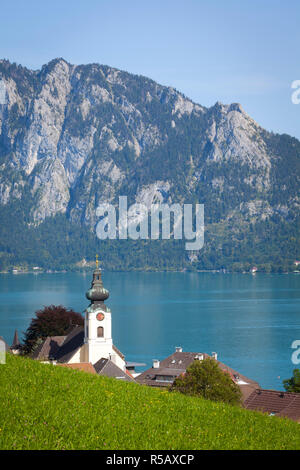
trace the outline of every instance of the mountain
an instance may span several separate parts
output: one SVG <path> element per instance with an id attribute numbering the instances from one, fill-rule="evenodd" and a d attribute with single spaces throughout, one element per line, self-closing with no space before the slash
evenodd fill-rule
<path id="1" fill-rule="evenodd" d="M 173 88 L 162 86 L 150 79 L 98 64 L 72 65 L 61 59 L 54 59 L 36 72 L 2 59 L 0 63 L 0 81 L 5 90 L 5 101 L 0 107 L 0 214 L 2 222 L 0 232 L 0 269 L 20 264 L 62 267 L 74 265 L 83 258 L 92 259 L 97 248 L 102 251 L 104 265 L 111 269 L 247 269 L 254 263 L 266 271 L 290 269 L 294 259 L 299 259 L 299 217 L 300 141 L 289 136 L 270 133 L 261 127 L 236 103 L 225 105 L 218 102 L 209 109 L 195 103 Z M 181 241 L 98 241 L 95 235 L 96 209 L 101 202 L 117 203 L 119 195 L 128 195 L 128 203 L 141 202 L 147 205 L 156 201 L 172 203 L 203 203 L 205 207 L 205 246 L 198 252 L 186 252 Z"/>

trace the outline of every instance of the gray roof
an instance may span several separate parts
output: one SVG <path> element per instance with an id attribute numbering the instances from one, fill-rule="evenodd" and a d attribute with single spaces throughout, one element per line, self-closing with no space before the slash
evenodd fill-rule
<path id="1" fill-rule="evenodd" d="M 68 362 L 79 348 L 83 345 L 84 337 L 84 330 L 82 326 L 77 325 L 72 327 L 71 331 L 67 335 L 63 336 L 57 336 L 47 337 L 34 351 L 31 356 L 33 359 L 44 360 L 56 360 L 63 363 Z"/>
<path id="2" fill-rule="evenodd" d="M 125 372 L 123 371 L 115 364 L 109 359 L 105 358 L 101 358 L 98 362 L 94 364 L 94 368 L 96 371 L 98 375 L 102 375 L 119 379 L 131 382 L 134 382 L 135 380 Z"/>
<path id="3" fill-rule="evenodd" d="M 71 332 L 67 335 L 63 343 L 56 353 L 54 358 L 59 362 L 64 363 L 69 361 L 75 353 L 84 343 L 84 328 L 80 326 L 75 326 Z"/>
<path id="4" fill-rule="evenodd" d="M 194 362 L 196 356 L 199 356 L 199 354 L 203 354 L 204 358 L 209 357 L 208 355 L 203 353 L 180 352 L 176 352 L 160 362 L 160 366 L 157 368 L 150 368 L 139 375 L 136 380 L 141 383 L 153 386 L 167 386 L 166 383 L 161 383 L 155 380 L 156 376 L 163 375 L 177 376 L 186 371 L 189 365 Z"/>
<path id="5" fill-rule="evenodd" d="M 204 359 L 212 357 L 205 353 L 197 352 L 174 352 L 172 355 L 161 361 L 158 368 L 150 368 L 136 377 L 136 381 L 143 384 L 151 386 L 162 387 L 168 386 L 168 383 L 164 381 L 160 382 L 157 378 L 160 376 L 176 377 L 185 372 L 188 367 L 202 354 Z M 247 383 L 240 386 L 244 399 L 245 399 L 256 389 L 260 388 L 259 384 L 255 381 L 244 376 L 228 366 L 219 361 L 216 361 L 221 369 L 229 373 L 235 382 L 242 381 Z"/>
<path id="6" fill-rule="evenodd" d="M 63 343 L 66 337 L 67 336 L 54 336 L 52 337 L 48 337 L 41 343 L 40 343 L 30 356 L 34 359 L 41 360 L 45 360 L 54 359 L 58 350 Z"/>
<path id="7" fill-rule="evenodd" d="M 11 349 L 19 349 L 21 346 L 18 335 L 17 329 L 16 328 L 14 335 L 13 342 L 11 346 Z"/>
<path id="8" fill-rule="evenodd" d="M 154 371 L 154 375 L 159 375 L 175 377 L 179 376 L 181 374 L 183 370 L 181 369 L 162 368 L 157 369 L 155 368 L 154 368 L 153 371 Z"/>
<path id="9" fill-rule="evenodd" d="M 251 395 L 247 398 L 244 404 L 245 408 L 252 410 L 255 410 L 267 413 L 276 415 L 280 417 L 286 417 L 296 421 L 300 422 L 300 393 L 291 393 L 279 391 L 259 389 L 254 391 L 253 391 Z"/>

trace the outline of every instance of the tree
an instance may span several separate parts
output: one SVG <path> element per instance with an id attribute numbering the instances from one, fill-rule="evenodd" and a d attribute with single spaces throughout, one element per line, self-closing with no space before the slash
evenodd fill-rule
<path id="1" fill-rule="evenodd" d="M 82 326 L 84 324 L 84 320 L 81 314 L 76 312 L 71 309 L 67 309 L 61 305 L 56 306 L 51 304 L 50 306 L 46 306 L 42 309 L 35 312 L 36 316 L 32 319 L 30 324 L 24 335 L 24 343 L 22 347 L 22 351 L 24 354 L 28 354 L 33 351 L 38 344 L 48 336 L 64 336 L 72 326 L 78 325 Z"/>
<path id="2" fill-rule="evenodd" d="M 178 391 L 184 394 L 195 396 L 199 396 L 214 401 L 220 401 L 236 405 L 240 405 L 242 395 L 239 387 L 233 381 L 228 373 L 221 370 L 216 361 L 210 357 L 201 361 L 195 361 L 187 368 L 186 373 L 176 378 L 171 387 L 171 391 Z"/>
<path id="3" fill-rule="evenodd" d="M 293 376 L 289 379 L 283 380 L 283 384 L 286 391 L 289 392 L 296 393 L 300 393 L 300 370 L 298 369 L 294 369 L 293 374 Z"/>

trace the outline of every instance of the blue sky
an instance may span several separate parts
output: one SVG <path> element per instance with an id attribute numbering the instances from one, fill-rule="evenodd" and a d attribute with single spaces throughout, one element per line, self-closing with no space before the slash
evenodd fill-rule
<path id="1" fill-rule="evenodd" d="M 211 106 L 217 101 L 225 103 L 240 102 L 246 111 L 262 126 L 275 132 L 287 133 L 300 138 L 300 106 L 291 102 L 291 85 L 294 80 L 300 80 L 300 0 L 250 0 L 59 0 L 44 1 L 28 0 L 0 1 L 0 56 L 34 69 L 56 57 L 62 57 L 74 64 L 94 62 L 110 65 L 134 73 L 145 75 L 165 85 L 172 86 L 202 105 Z"/>

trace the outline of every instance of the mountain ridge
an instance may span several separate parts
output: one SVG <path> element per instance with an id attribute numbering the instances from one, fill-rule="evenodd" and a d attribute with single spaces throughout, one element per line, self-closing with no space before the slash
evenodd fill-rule
<path id="1" fill-rule="evenodd" d="M 100 64 L 73 65 L 61 58 L 56 58 L 35 71 L 0 60 L 0 78 L 6 87 L 6 103 L 0 107 L 0 210 L 13 204 L 24 208 L 22 217 L 26 227 L 42 225 L 46 221 L 62 215 L 72 224 L 94 231 L 97 220 L 95 209 L 102 201 L 117 204 L 119 195 L 128 195 L 129 203 L 142 202 L 148 206 L 155 201 L 170 203 L 204 203 L 208 235 L 215 224 L 223 228 L 227 226 L 223 244 L 239 230 L 239 226 L 267 223 L 284 225 L 295 224 L 299 217 L 300 143 L 295 137 L 267 132 L 247 114 L 239 103 L 223 104 L 217 101 L 214 106 L 208 108 L 194 102 L 173 88 L 157 84 L 154 80 Z M 298 252 L 296 247 L 284 254 L 277 252 L 281 263 L 286 258 L 291 262 Z M 208 249 L 217 253 L 219 247 L 208 237 Z M 183 265 L 189 264 L 189 256 L 185 253 Z M 7 246 L 0 246 L 0 250 L 7 256 Z M 201 254 L 196 254 L 195 267 L 200 261 Z"/>

